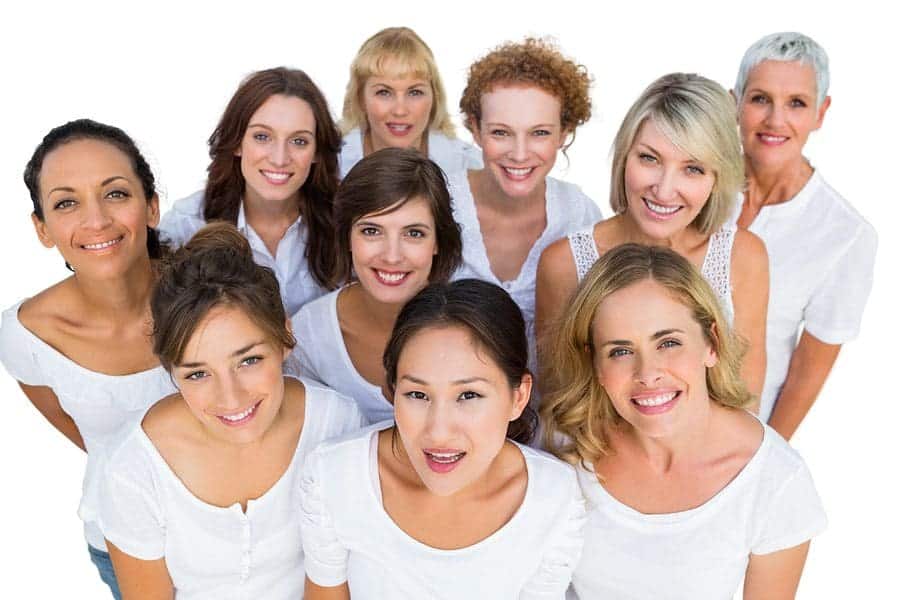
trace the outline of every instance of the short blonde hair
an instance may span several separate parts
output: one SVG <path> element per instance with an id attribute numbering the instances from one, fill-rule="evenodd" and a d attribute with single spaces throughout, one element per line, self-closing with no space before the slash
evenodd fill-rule
<path id="1" fill-rule="evenodd" d="M 362 99 L 362 93 L 367 79 L 372 75 L 402 78 L 413 77 L 424 79 L 430 83 L 433 94 L 433 101 L 427 129 L 438 131 L 448 137 L 455 138 L 455 128 L 447 110 L 446 93 L 432 51 L 412 29 L 405 27 L 390 27 L 378 32 L 363 43 L 350 66 L 350 78 L 346 87 L 340 128 L 344 135 L 355 128 L 368 130 L 368 122 Z"/>
<path id="2" fill-rule="evenodd" d="M 704 336 L 716 352 L 718 360 L 714 366 L 707 368 L 706 382 L 710 399 L 722 406 L 740 408 L 750 403 L 752 399 L 741 378 L 740 370 L 744 344 L 732 332 L 715 293 L 696 268 L 683 257 L 670 249 L 629 243 L 617 247 L 602 255 L 583 280 L 547 347 L 544 377 L 545 394 L 541 409 L 545 447 L 558 457 L 571 463 L 593 464 L 608 452 L 607 428 L 621 420 L 606 392 L 597 380 L 594 368 L 594 349 L 591 326 L 600 304 L 614 292 L 651 278 L 668 290 L 672 297 L 690 309 Z"/>
<path id="3" fill-rule="evenodd" d="M 643 124 L 650 119 L 672 143 L 714 171 L 715 182 L 709 198 L 691 225 L 707 236 L 718 230 L 732 214 L 738 195 L 744 184 L 744 165 L 738 133 L 735 102 L 723 87 L 711 80 L 696 74 L 672 73 L 659 78 L 647 88 L 629 109 L 616 135 L 611 175 L 610 205 L 616 213 L 623 213 L 627 207 L 625 184 L 625 169 L 627 157 Z"/>

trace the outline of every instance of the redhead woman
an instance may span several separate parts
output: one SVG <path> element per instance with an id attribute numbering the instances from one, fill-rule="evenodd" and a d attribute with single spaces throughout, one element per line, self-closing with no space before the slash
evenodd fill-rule
<path id="1" fill-rule="evenodd" d="M 26 396 L 54 427 L 88 455 L 80 511 L 90 556 L 116 599 L 120 595 L 96 516 L 100 458 L 119 430 L 139 417 L 149 406 L 173 390 L 172 383 L 152 351 L 150 336 L 152 328 L 149 301 L 155 278 L 155 264 L 163 252 L 154 229 L 159 217 L 154 175 L 132 139 L 120 129 L 83 118 L 54 128 L 45 136 L 28 163 L 24 176 L 33 204 L 32 222 L 43 246 L 57 248 L 73 275 L 4 311 L 0 328 L 0 360 L 21 386 Z"/>
<path id="2" fill-rule="evenodd" d="M 394 410 L 388 400 L 385 372 L 380 358 L 403 305 L 430 282 L 445 282 L 460 262 L 461 246 L 459 228 L 454 220 L 443 173 L 435 163 L 413 149 L 387 148 L 370 155 L 358 163 L 342 182 L 335 199 L 335 217 L 338 241 L 337 256 L 338 279 L 346 282 L 343 287 L 303 307 L 291 320 L 298 343 L 292 355 L 291 366 L 294 371 L 318 381 L 356 400 L 362 411 L 371 422 L 392 419 Z"/>
<path id="3" fill-rule="evenodd" d="M 589 508 L 583 556 L 572 580 L 580 598 L 665 598 L 670 599 L 731 598 L 743 578 L 744 600 L 788 600 L 794 597 L 811 540 L 827 523 L 809 472 L 801 458 L 776 432 L 744 409 L 751 399 L 740 376 L 740 348 L 714 290 L 687 259 L 669 249 L 627 243 L 605 253 L 587 274 L 562 318 L 547 355 L 554 366 L 542 409 L 546 445 L 558 456 L 574 465 Z"/>
<path id="4" fill-rule="evenodd" d="M 392 27 L 381 30 L 363 43 L 350 67 L 350 77 L 345 94 L 341 127 L 344 135 L 340 158 L 341 178 L 345 176 L 356 163 L 373 152 L 388 147 L 415 148 L 433 160 L 446 174 L 481 166 L 480 155 L 472 146 L 456 139 L 454 126 L 448 113 L 446 94 L 432 51 L 414 31 L 406 27 Z"/>
<path id="5" fill-rule="evenodd" d="M 152 296 L 154 350 L 179 390 L 153 406 L 110 453 L 105 466 L 100 505 L 100 521 L 125 600 L 220 598 L 296 599 L 302 597 L 304 576 L 299 523 L 298 475 L 308 453 L 322 440 L 359 428 L 364 421 L 354 403 L 330 390 L 282 375 L 282 363 L 294 343 L 280 297 L 277 280 L 271 270 L 256 264 L 249 242 L 231 225 L 219 222 L 202 229 L 170 259 Z"/>
<path id="6" fill-rule="evenodd" d="M 548 177 L 559 152 L 570 145 L 576 129 L 590 118 L 591 106 L 589 94 L 590 78 L 583 67 L 564 57 L 548 42 L 528 38 L 523 43 L 506 43 L 475 62 L 469 69 L 468 81 L 460 103 L 467 125 L 483 153 L 484 168 L 451 175 L 451 195 L 454 201 L 454 213 L 463 230 L 463 265 L 455 277 L 474 277 L 500 285 L 509 292 L 524 313 L 530 343 L 533 339 L 535 273 L 541 252 L 553 241 L 589 226 L 601 218 L 598 206 L 574 185 Z"/>
<path id="7" fill-rule="evenodd" d="M 532 381 L 527 369 L 527 344 L 521 310 L 501 288 L 479 280 L 463 280 L 448 284 L 431 284 L 404 306 L 383 356 L 387 382 L 396 415 L 396 424 L 381 424 L 340 440 L 323 444 L 308 459 L 302 482 L 303 539 L 306 556 L 306 600 L 349 598 L 356 600 L 393 598 L 506 599 L 564 598 L 581 546 L 584 506 L 572 469 L 549 456 L 523 445 L 530 437 L 534 416 L 527 405 Z"/>
<path id="8" fill-rule="evenodd" d="M 758 395 L 762 388 L 765 372 L 765 333 L 768 286 L 768 263 L 764 245 L 754 234 L 737 230 L 729 221 L 742 181 L 742 163 L 732 100 L 721 86 L 699 75 L 674 73 L 662 77 L 650 85 L 631 107 L 616 135 L 611 180 L 611 204 L 617 215 L 572 234 L 547 249 L 538 268 L 537 317 L 540 333 L 552 331 L 559 314 L 569 301 L 577 285 L 600 255 L 623 243 L 634 242 L 669 247 L 692 262 L 710 282 L 736 332 L 749 342 L 743 375 L 751 393 Z"/>
<path id="9" fill-rule="evenodd" d="M 756 233 L 766 244 L 772 265 L 771 292 L 767 330 L 768 367 L 760 414 L 775 429 L 789 440 L 814 402 L 837 357 L 842 344 L 856 337 L 872 283 L 877 238 L 874 228 L 832 188 L 802 153 L 809 135 L 821 126 L 830 103 L 828 60 L 824 50 L 814 41 L 800 33 L 780 33 L 767 36 L 754 43 L 744 55 L 733 92 L 737 101 L 747 180 L 738 225 Z"/>
<path id="10" fill-rule="evenodd" d="M 332 119 L 323 94 L 303 71 L 282 67 L 256 72 L 243 81 L 231 99 L 209 141 L 210 163 L 206 188 L 178 201 L 163 218 L 160 227 L 163 237 L 174 245 L 181 246 L 207 222 L 219 220 L 231 223 L 249 240 L 257 263 L 272 269 L 279 281 L 283 300 L 288 314 L 334 287 L 330 279 L 333 268 L 333 226 L 331 220 L 332 200 L 338 181 L 337 153 L 340 147 L 340 135 Z"/>

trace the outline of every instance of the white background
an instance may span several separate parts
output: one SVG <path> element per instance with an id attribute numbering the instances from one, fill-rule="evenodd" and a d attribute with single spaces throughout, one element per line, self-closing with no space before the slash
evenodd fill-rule
<path id="1" fill-rule="evenodd" d="M 325 92 L 335 115 L 340 109 L 350 61 L 364 39 L 384 26 L 410 25 L 431 45 L 442 72 L 454 115 L 469 63 L 497 43 L 529 34 L 555 36 L 565 52 L 587 66 L 594 77 L 594 114 L 569 151 L 570 165 L 561 156 L 556 175 L 579 185 L 607 211 L 609 150 L 614 132 L 629 105 L 652 79 L 671 71 L 696 71 L 731 87 L 743 50 L 764 33 L 797 29 L 819 40 L 831 57 L 833 102 L 822 131 L 813 135 L 806 151 L 813 165 L 874 224 L 881 237 L 874 286 L 860 337 L 843 350 L 826 388 L 793 442 L 809 463 L 830 518 L 830 529 L 813 543 L 799 598 L 876 598 L 895 594 L 899 498 L 897 491 L 898 393 L 896 361 L 900 332 L 891 294 L 898 251 L 892 220 L 898 198 L 897 58 L 896 21 L 861 2 L 844 2 L 839 10 L 824 8 L 817 2 L 688 3 L 657 0 L 592 6 L 551 0 L 494 6 L 484 2 L 440 4 L 433 2 L 315 2 L 294 2 L 192 3 L 19 3 L 4 10 L 0 33 L 4 141 L 0 146 L 0 306 L 6 307 L 67 275 L 59 255 L 39 245 L 29 221 L 31 205 L 20 175 L 34 147 L 51 127 L 80 116 L 120 125 L 138 141 L 159 179 L 163 209 L 202 186 L 208 161 L 205 142 L 239 81 L 250 71 L 280 65 L 304 68 Z M 0 461 L 2 477 L 0 496 L 0 584 L 5 598 L 104 597 L 104 588 L 89 562 L 76 513 L 85 457 L 41 418 L 5 372 L 0 377 Z"/>

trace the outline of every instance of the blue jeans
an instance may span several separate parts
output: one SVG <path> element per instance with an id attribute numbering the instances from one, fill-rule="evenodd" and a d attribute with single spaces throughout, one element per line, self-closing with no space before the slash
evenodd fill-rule
<path id="1" fill-rule="evenodd" d="M 103 582 L 109 587 L 113 597 L 116 600 L 121 600 L 121 595 L 110 557 L 108 553 L 88 545 L 89 554 L 92 562 L 96 567 Z"/>

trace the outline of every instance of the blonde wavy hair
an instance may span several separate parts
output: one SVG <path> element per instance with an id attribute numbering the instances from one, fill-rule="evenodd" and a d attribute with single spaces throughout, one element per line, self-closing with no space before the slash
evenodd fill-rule
<path id="1" fill-rule="evenodd" d="M 355 128 L 359 128 L 364 132 L 369 129 L 362 94 L 367 79 L 371 76 L 398 78 L 414 77 L 428 81 L 432 87 L 433 101 L 428 124 L 428 130 L 436 130 L 448 137 L 455 138 L 455 127 L 447 110 L 447 96 L 431 49 L 412 29 L 405 27 L 391 27 L 379 31 L 364 42 L 350 66 L 350 77 L 346 88 L 340 125 L 341 132 L 345 135 Z"/>
<path id="2" fill-rule="evenodd" d="M 725 407 L 742 408 L 752 401 L 739 372 L 745 344 L 732 332 L 715 293 L 696 268 L 680 255 L 666 248 L 629 243 L 614 248 L 600 258 L 586 276 L 546 346 L 544 379 L 545 393 L 540 412 L 544 428 L 543 439 L 546 448 L 561 459 L 574 464 L 592 465 L 609 451 L 607 429 L 621 420 L 605 390 L 598 382 L 594 368 L 594 349 L 591 328 L 598 306 L 614 292 L 650 278 L 667 289 L 672 297 L 690 309 L 694 319 L 700 326 L 707 341 L 716 352 L 718 359 L 714 366 L 707 368 L 706 382 L 710 399 Z"/>
<path id="3" fill-rule="evenodd" d="M 703 234 L 710 235 L 719 229 L 733 212 L 737 196 L 744 186 L 744 164 L 738 132 L 735 101 L 721 85 L 697 74 L 673 73 L 661 77 L 648 86 L 628 111 L 615 137 L 611 175 L 610 205 L 615 213 L 622 213 L 628 208 L 625 187 L 625 168 L 628 155 L 643 124 L 649 120 L 677 147 L 714 171 L 715 182 L 708 200 L 691 225 Z"/>

